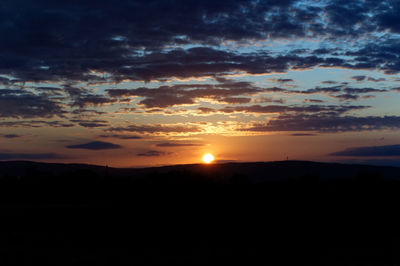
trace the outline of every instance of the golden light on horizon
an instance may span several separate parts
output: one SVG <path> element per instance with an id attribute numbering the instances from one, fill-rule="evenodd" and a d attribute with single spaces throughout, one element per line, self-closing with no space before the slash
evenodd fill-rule
<path id="1" fill-rule="evenodd" d="M 214 160 L 214 156 L 212 154 L 208 153 L 204 155 L 202 159 L 204 163 L 209 164 L 213 162 Z"/>

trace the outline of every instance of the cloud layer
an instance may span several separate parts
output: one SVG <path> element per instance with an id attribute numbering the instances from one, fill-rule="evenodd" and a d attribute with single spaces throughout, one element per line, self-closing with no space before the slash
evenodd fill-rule
<path id="1" fill-rule="evenodd" d="M 343 156 L 364 157 L 394 157 L 392 156 L 400 157 L 400 145 L 388 145 L 384 146 L 380 146 L 360 147 L 350 148 L 343 151 L 336 152 L 331 154 L 333 156 Z"/>
<path id="2" fill-rule="evenodd" d="M 114 149 L 118 149 L 122 148 L 122 146 L 115 144 L 107 142 L 98 141 L 94 141 L 92 142 L 81 144 L 65 146 L 70 149 L 78 149 L 97 150 L 103 150 Z"/>
<path id="3" fill-rule="evenodd" d="M 399 79 L 396 75 L 400 73 L 400 6 L 396 1 L 356 0 L 352 1 L 336 0 L 170 0 L 118 0 L 49 1 L 7 0 L 0 7 L 0 126 L 13 134 L 0 134 L 1 142 L 22 143 L 27 135 L 43 140 L 52 138 L 65 139 L 70 136 L 76 136 L 88 142 L 65 146 L 69 149 L 99 150 L 118 149 L 122 152 L 128 143 L 139 157 L 158 157 L 169 154 L 157 149 L 201 146 L 195 143 L 209 143 L 205 135 L 260 135 L 282 131 L 287 136 L 311 136 L 329 133 L 392 130 L 400 130 L 400 118 L 395 105 L 400 96 Z"/>

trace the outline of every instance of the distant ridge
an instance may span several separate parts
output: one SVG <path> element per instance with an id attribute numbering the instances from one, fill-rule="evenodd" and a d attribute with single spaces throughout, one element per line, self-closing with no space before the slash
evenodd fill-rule
<path id="1" fill-rule="evenodd" d="M 258 162 L 240 163 L 234 162 L 208 165 L 200 164 L 174 165 L 168 166 L 141 168 L 117 168 L 95 165 L 79 164 L 45 163 L 26 161 L 2 161 L 0 164 L 0 178 L 8 176 L 21 177 L 31 176 L 33 172 L 36 175 L 49 175 L 53 176 L 66 175 L 76 172 L 80 172 L 85 171 L 101 177 L 107 176 L 129 178 L 145 178 L 149 176 L 168 174 L 193 175 L 198 175 L 225 180 L 235 175 L 246 177 L 250 183 L 261 183 L 271 181 L 285 181 L 305 176 L 312 176 L 321 178 L 325 180 L 353 178 L 361 174 L 369 173 L 378 176 L 383 179 L 400 179 L 400 167 L 378 166 L 351 164 L 329 163 L 306 161 L 288 161 Z"/>

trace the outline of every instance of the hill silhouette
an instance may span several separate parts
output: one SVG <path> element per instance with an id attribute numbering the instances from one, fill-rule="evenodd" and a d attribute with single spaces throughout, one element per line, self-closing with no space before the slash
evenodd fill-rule
<path id="1" fill-rule="evenodd" d="M 397 214 L 400 191 L 400 168 L 293 161 L 249 163 L 232 163 L 208 165 L 182 165 L 148 168 L 126 169 L 77 164 L 53 164 L 17 161 L 13 162 L 0 162 L 0 244 L 5 255 L 0 255 L 0 264 L 5 265 L 102 265 L 229 265 L 395 265 L 400 263 L 400 235 Z"/>
<path id="2" fill-rule="evenodd" d="M 119 179 L 124 179 L 139 183 L 151 183 L 153 184 L 169 182 L 179 184 L 198 182 L 217 183 L 230 183 L 237 181 L 238 176 L 242 176 L 242 181 L 252 184 L 275 182 L 286 182 L 309 176 L 317 177 L 320 181 L 345 180 L 351 180 L 362 175 L 375 175 L 380 178 L 387 180 L 395 180 L 400 179 L 400 168 L 396 167 L 361 165 L 344 164 L 334 163 L 324 163 L 305 161 L 288 161 L 266 162 L 242 163 L 228 163 L 207 165 L 203 164 L 179 165 L 144 168 L 114 168 L 105 166 L 101 166 L 81 164 L 62 164 L 42 163 L 26 161 L 12 161 L 8 162 L 0 162 L 0 179 L 31 181 L 31 182 L 50 181 L 56 182 L 67 177 L 72 182 L 84 182 L 90 178 L 102 180 L 107 177 L 107 182 L 112 182 Z M 173 180 L 173 177 L 178 177 L 179 175 L 180 179 Z"/>

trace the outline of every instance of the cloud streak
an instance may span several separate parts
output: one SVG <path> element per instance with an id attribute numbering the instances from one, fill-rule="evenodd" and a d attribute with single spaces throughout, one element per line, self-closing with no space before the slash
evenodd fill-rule
<path id="1" fill-rule="evenodd" d="M 61 159 L 65 159 L 69 158 L 67 156 L 54 153 L 0 153 L 0 160 L 46 160 Z"/>
<path id="2" fill-rule="evenodd" d="M 170 154 L 170 153 L 159 151 L 154 150 L 150 150 L 145 152 L 139 153 L 137 153 L 136 156 L 143 157 L 155 157 L 164 156 Z"/>
<path id="3" fill-rule="evenodd" d="M 107 142 L 99 141 L 95 141 L 91 142 L 82 144 L 70 145 L 66 146 L 66 148 L 73 149 L 77 149 L 96 150 L 102 150 L 119 149 L 123 148 L 122 146 L 115 144 Z"/>
<path id="4" fill-rule="evenodd" d="M 343 156 L 364 157 L 400 157 L 400 146 L 399 144 L 397 145 L 375 146 L 349 148 L 343 151 L 341 151 L 330 154 L 332 156 Z"/>
<path id="5" fill-rule="evenodd" d="M 400 116 L 390 116 L 376 117 L 372 116 L 364 117 L 344 116 L 326 115 L 288 115 L 282 115 L 277 118 L 271 120 L 267 123 L 257 123 L 250 127 L 240 129 L 244 131 L 266 132 L 283 131 L 305 131 L 328 132 L 339 132 L 362 131 L 366 131 L 388 129 L 400 129 Z"/>

